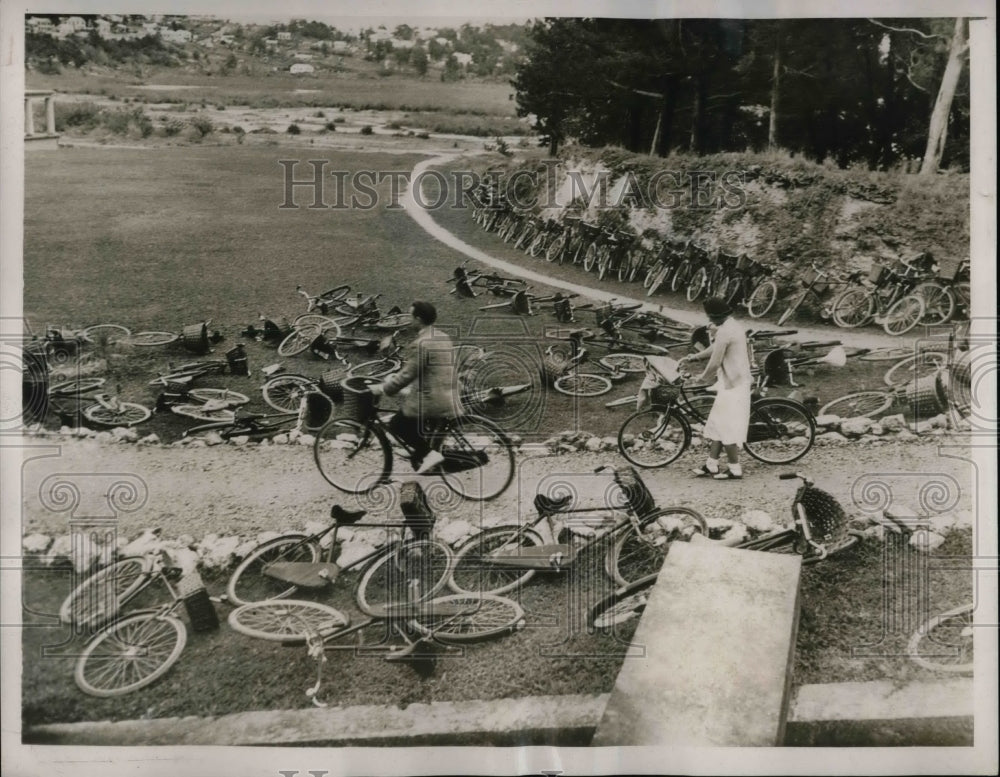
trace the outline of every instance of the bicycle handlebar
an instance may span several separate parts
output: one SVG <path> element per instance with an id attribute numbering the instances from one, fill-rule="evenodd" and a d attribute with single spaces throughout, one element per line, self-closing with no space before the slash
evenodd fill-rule
<path id="1" fill-rule="evenodd" d="M 803 477 L 797 472 L 788 472 L 779 474 L 778 478 L 782 480 L 786 480 L 798 478 Z"/>

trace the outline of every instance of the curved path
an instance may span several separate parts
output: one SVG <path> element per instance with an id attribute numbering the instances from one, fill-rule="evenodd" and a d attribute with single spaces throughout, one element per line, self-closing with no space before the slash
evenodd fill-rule
<path id="1" fill-rule="evenodd" d="M 697 311 L 675 309 L 661 303 L 651 303 L 648 298 L 641 299 L 627 296 L 618 291 L 613 293 L 597 288 L 559 279 L 498 258 L 462 240 L 436 222 L 431 214 L 413 195 L 412 183 L 429 169 L 457 158 L 459 154 L 443 154 L 417 163 L 411 174 L 410 181 L 402 195 L 401 201 L 408 215 L 433 238 L 468 257 L 505 273 L 600 302 L 612 301 L 625 304 L 641 304 L 644 310 L 661 312 L 685 323 L 699 325 L 706 323 L 704 315 Z M 829 327 L 821 328 L 792 325 L 801 340 L 816 340 L 829 339 L 833 333 L 845 346 L 872 348 L 909 346 L 914 341 L 909 337 L 894 337 L 871 330 L 858 331 Z M 762 323 L 764 327 L 771 327 L 772 323 Z"/>

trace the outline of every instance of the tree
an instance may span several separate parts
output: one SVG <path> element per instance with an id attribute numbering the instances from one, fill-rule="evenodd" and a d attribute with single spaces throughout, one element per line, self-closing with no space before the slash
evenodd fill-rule
<path id="1" fill-rule="evenodd" d="M 455 55 L 449 55 L 445 63 L 445 65 L 441 75 L 441 80 L 447 82 L 460 80 L 461 76 L 461 69 Z"/>
<path id="2" fill-rule="evenodd" d="M 427 53 L 423 47 L 419 45 L 415 45 L 411 50 L 410 59 L 410 63 L 417 75 L 422 76 L 426 75 L 428 68 L 428 58 Z"/>
<path id="3" fill-rule="evenodd" d="M 961 76 L 969 47 L 968 43 L 967 20 L 963 18 L 956 18 L 954 29 L 948 48 L 948 60 L 940 85 L 930 119 L 927 144 L 920 171 L 920 175 L 931 175 L 939 169 L 944 153 L 945 144 L 947 137 L 948 121 L 959 80 Z"/>

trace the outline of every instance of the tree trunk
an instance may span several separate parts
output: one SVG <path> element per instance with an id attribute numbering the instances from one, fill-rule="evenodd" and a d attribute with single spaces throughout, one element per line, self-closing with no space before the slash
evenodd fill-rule
<path id="1" fill-rule="evenodd" d="M 555 133 L 550 133 L 549 148 L 549 157 L 556 157 L 559 145 L 559 141 Z"/>
<path id="2" fill-rule="evenodd" d="M 947 137 L 947 125 L 951 107 L 964 64 L 964 58 L 968 47 L 967 40 L 967 20 L 961 17 L 956 19 L 954 31 L 950 46 L 948 60 L 931 115 L 926 149 L 920 171 L 920 175 L 931 175 L 938 171 L 942 159 Z"/>
<path id="3" fill-rule="evenodd" d="M 695 78 L 689 146 L 690 151 L 694 153 L 700 153 L 702 149 L 703 137 L 703 118 L 706 87 L 704 74 L 697 74 Z"/>
<path id="4" fill-rule="evenodd" d="M 777 148 L 778 117 L 778 106 L 780 90 L 781 58 L 781 31 L 780 24 L 775 36 L 775 44 L 770 108 L 768 132 L 768 149 L 773 150 Z"/>
<path id="5" fill-rule="evenodd" d="M 665 80 L 663 87 L 664 98 L 662 104 L 658 121 L 659 130 L 656 154 L 662 157 L 666 156 L 670 151 L 672 146 L 673 122 L 677 93 L 676 78 L 670 77 Z"/>

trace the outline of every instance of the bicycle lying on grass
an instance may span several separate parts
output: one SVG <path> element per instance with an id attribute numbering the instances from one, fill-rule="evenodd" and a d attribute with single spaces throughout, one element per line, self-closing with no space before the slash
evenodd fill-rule
<path id="1" fill-rule="evenodd" d="M 151 411 L 145 406 L 135 403 L 120 400 L 116 394 L 96 391 L 106 383 L 105 378 L 96 377 L 72 380 L 52 385 L 48 391 L 48 401 L 52 409 L 64 423 L 76 424 L 81 414 L 88 421 L 99 426 L 116 427 L 130 427 L 146 421 L 151 415 Z"/>
<path id="2" fill-rule="evenodd" d="M 76 686 L 89 695 L 103 697 L 120 696 L 150 685 L 165 674 L 179 659 L 187 640 L 187 628 L 179 616 L 180 604 L 184 605 L 193 629 L 198 632 L 218 628 L 218 619 L 213 606 L 196 572 L 176 566 L 165 552 L 158 551 L 143 556 L 122 559 L 89 577 L 69 595 L 60 608 L 60 620 L 79 629 L 96 629 L 79 656 L 74 671 Z M 157 582 L 162 584 L 170 598 L 168 602 L 126 613 L 122 609 Z M 186 597 L 182 592 L 182 586 L 190 591 Z"/>
<path id="3" fill-rule="evenodd" d="M 604 567 L 607 576 L 619 584 L 631 583 L 659 568 L 669 543 L 676 539 L 685 540 L 695 533 L 707 534 L 707 524 L 697 512 L 685 507 L 657 508 L 653 497 L 637 472 L 631 468 L 614 468 L 613 477 L 623 496 L 623 504 L 581 508 L 574 505 L 572 493 L 555 498 L 537 493 L 533 502 L 538 516 L 530 522 L 491 527 L 471 537 L 457 549 L 449 586 L 457 592 L 503 594 L 529 581 L 536 572 L 557 572 L 570 568 L 579 556 L 592 548 L 605 544 Z M 557 522 L 562 523 L 568 533 L 564 538 L 557 529 Z M 547 525 L 546 538 L 538 528 L 544 521 Z M 602 465 L 595 473 L 612 468 Z"/>
<path id="4" fill-rule="evenodd" d="M 710 540 L 704 532 L 700 538 L 689 538 L 693 542 L 703 542 L 749 550 L 798 555 L 804 564 L 814 564 L 846 550 L 856 544 L 860 535 L 848 529 L 849 517 L 832 495 L 816 487 L 812 479 L 801 473 L 784 473 L 778 476 L 781 480 L 798 479 L 802 482 L 794 495 L 792 505 L 793 525 L 789 528 L 775 530 L 752 539 L 741 541 Z M 644 610 L 657 579 L 660 568 L 669 548 L 664 546 L 660 563 L 647 575 L 624 586 L 591 608 L 588 623 L 592 629 L 610 629 L 638 619 Z"/>
<path id="5" fill-rule="evenodd" d="M 343 382 L 345 400 L 349 405 L 339 409 L 340 416 L 332 419 L 317 432 L 314 447 L 314 456 L 318 469 L 325 480 L 340 491 L 353 494 L 366 494 L 391 480 L 394 445 L 413 458 L 413 447 L 393 435 L 388 426 L 389 413 L 381 413 L 368 387 L 379 380 L 367 378 L 349 378 Z M 441 477 L 448 488 L 464 498 L 479 501 L 487 501 L 500 495 L 512 481 L 514 472 L 514 457 L 511 443 L 506 434 L 489 419 L 473 415 L 462 415 L 441 421 L 434 433 L 444 460 L 431 474 Z"/>

